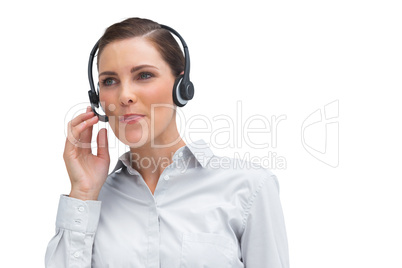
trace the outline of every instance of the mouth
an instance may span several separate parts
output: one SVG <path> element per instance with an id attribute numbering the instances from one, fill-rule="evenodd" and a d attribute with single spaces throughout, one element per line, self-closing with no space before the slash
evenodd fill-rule
<path id="1" fill-rule="evenodd" d="M 134 124 L 136 123 L 144 117 L 145 117 L 145 115 L 137 114 L 127 114 L 123 116 L 120 116 L 119 119 L 120 123 L 129 124 Z"/>

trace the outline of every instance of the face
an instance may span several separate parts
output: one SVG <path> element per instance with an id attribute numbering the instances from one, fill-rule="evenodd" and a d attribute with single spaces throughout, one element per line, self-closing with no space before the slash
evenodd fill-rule
<path id="1" fill-rule="evenodd" d="M 115 41 L 104 47 L 99 59 L 99 70 L 100 102 L 109 120 L 110 125 L 116 136 L 124 143 L 132 147 L 139 147 L 153 140 L 157 144 L 163 144 L 164 140 L 175 131 L 177 132 L 175 117 L 176 108 L 172 98 L 172 90 L 175 79 L 168 64 L 163 60 L 160 54 L 150 42 L 140 36 L 129 39 Z M 139 117 L 133 114 L 141 115 Z"/>

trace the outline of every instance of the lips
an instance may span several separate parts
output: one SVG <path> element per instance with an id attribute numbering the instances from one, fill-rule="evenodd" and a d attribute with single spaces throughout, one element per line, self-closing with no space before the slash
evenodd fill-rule
<path id="1" fill-rule="evenodd" d="M 136 123 L 139 120 L 144 117 L 144 115 L 138 114 L 127 114 L 125 115 L 120 117 L 120 122 L 130 124 Z"/>

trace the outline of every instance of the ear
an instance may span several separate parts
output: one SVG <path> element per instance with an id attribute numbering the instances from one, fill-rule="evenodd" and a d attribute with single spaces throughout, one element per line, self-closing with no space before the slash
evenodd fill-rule
<path id="1" fill-rule="evenodd" d="M 184 71 L 183 71 L 179 74 L 182 75 L 184 74 Z"/>

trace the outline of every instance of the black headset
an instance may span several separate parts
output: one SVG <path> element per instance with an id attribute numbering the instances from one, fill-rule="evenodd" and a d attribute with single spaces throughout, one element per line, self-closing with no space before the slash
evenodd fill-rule
<path id="1" fill-rule="evenodd" d="M 188 101 L 192 99 L 194 95 L 194 88 L 193 84 L 190 80 L 189 76 L 190 72 L 190 59 L 187 44 L 177 31 L 167 26 L 160 24 L 161 28 L 165 29 L 177 36 L 180 40 L 182 44 L 184 52 L 185 60 L 184 74 L 179 76 L 175 81 L 172 94 L 174 103 L 179 107 L 182 107 L 186 105 Z M 95 87 L 93 79 L 92 71 L 93 67 L 93 63 L 97 49 L 98 51 L 99 39 L 92 50 L 90 54 L 88 66 L 88 76 L 90 87 L 91 88 L 88 92 L 92 110 L 98 117 L 100 121 L 108 122 L 108 117 L 105 115 L 101 115 L 97 112 L 94 107 L 99 108 L 100 104 L 99 97 L 99 82 L 97 87 L 97 91 L 95 91 Z"/>

